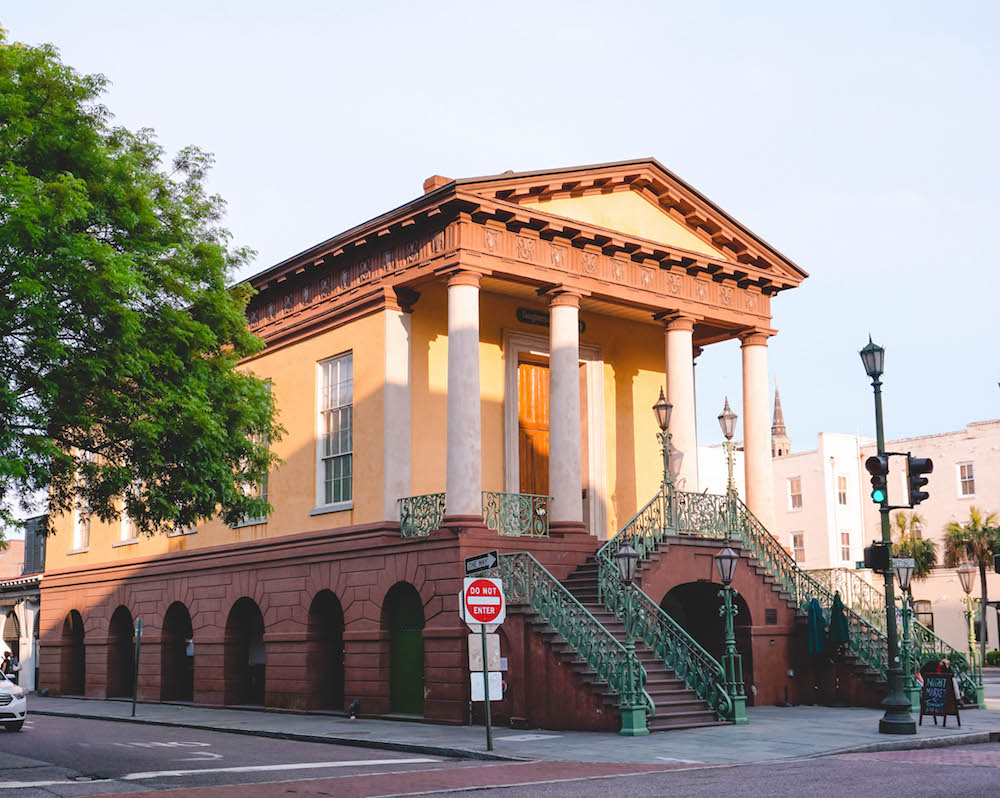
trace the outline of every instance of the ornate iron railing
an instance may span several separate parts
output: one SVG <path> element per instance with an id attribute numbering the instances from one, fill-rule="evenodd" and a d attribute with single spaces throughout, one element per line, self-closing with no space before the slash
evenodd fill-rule
<path id="1" fill-rule="evenodd" d="M 486 527 L 505 536 L 534 537 L 549 537 L 550 496 L 489 491 L 482 491 L 482 508 Z"/>
<path id="2" fill-rule="evenodd" d="M 626 603 L 631 592 L 633 610 L 632 627 L 634 637 L 648 645 L 659 658 L 722 719 L 730 719 L 733 714 L 733 701 L 727 691 L 723 667 L 675 621 L 636 585 L 626 585 L 621 578 L 615 556 L 622 545 L 627 542 L 638 551 L 641 560 L 647 559 L 664 539 L 667 529 L 665 510 L 668 506 L 661 491 L 630 520 L 619 533 L 597 551 L 599 596 L 605 607 L 617 616 L 624 619 Z"/>
<path id="3" fill-rule="evenodd" d="M 415 537 L 426 536 L 441 526 L 445 512 L 445 493 L 437 493 L 408 497 L 399 499 L 400 505 L 400 524 L 402 537 Z"/>
<path id="4" fill-rule="evenodd" d="M 592 670 L 596 679 L 605 684 L 625 702 L 632 696 L 640 696 L 640 702 L 645 704 L 647 717 L 655 715 L 655 705 L 644 687 L 647 673 L 640 663 L 636 672 L 627 667 L 626 649 L 584 606 L 528 552 L 501 554 L 499 564 L 490 572 L 503 580 L 507 603 L 528 605 Z"/>
<path id="5" fill-rule="evenodd" d="M 840 592 L 842 601 L 874 626 L 884 633 L 886 625 L 886 611 L 884 590 L 878 588 L 867 581 L 856 572 L 845 568 L 809 570 L 809 574 L 832 593 Z"/>

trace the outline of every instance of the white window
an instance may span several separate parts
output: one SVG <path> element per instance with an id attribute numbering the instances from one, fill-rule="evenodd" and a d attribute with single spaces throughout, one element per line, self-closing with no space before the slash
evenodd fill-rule
<path id="1" fill-rule="evenodd" d="M 795 561 L 800 563 L 805 561 L 804 532 L 793 532 L 792 536 L 793 552 Z"/>
<path id="2" fill-rule="evenodd" d="M 847 476 L 838 476 L 837 479 L 838 505 L 847 505 Z"/>
<path id="3" fill-rule="evenodd" d="M 88 548 L 91 528 L 91 516 L 89 504 L 83 496 L 77 495 L 74 500 L 74 509 L 73 516 L 74 522 L 73 551 L 80 551 Z M 90 463 L 95 461 L 95 455 L 90 452 L 80 452 L 81 458 Z M 76 478 L 77 488 L 82 487 L 83 480 L 78 471 Z"/>
<path id="4" fill-rule="evenodd" d="M 974 467 L 972 462 L 967 463 L 958 463 L 959 490 L 960 497 L 970 497 L 975 495 L 975 488 Z"/>
<path id="5" fill-rule="evenodd" d="M 258 483 L 247 482 L 243 484 L 242 488 L 246 496 L 261 499 L 266 502 L 268 501 L 268 490 L 269 474 L 265 473 L 262 480 Z M 257 517 L 252 517 L 246 516 L 238 523 L 233 525 L 234 528 L 252 525 L 267 524 L 267 515 L 261 515 Z M 252 439 L 255 444 L 259 444 L 266 439 L 264 436 L 254 434 Z M 270 381 L 267 382 L 269 393 L 272 388 Z"/>
<path id="6" fill-rule="evenodd" d="M 803 505 L 802 498 L 801 477 L 792 477 L 788 479 L 789 510 L 801 509 Z"/>
<path id="7" fill-rule="evenodd" d="M 340 509 L 352 501 L 353 447 L 353 355 L 349 353 L 320 363 L 319 457 L 317 503 L 322 508 Z"/>
<path id="8" fill-rule="evenodd" d="M 841 560 L 843 561 L 850 562 L 851 556 L 851 535 L 850 531 L 844 531 L 842 530 L 840 534 L 841 542 Z"/>
<path id="9" fill-rule="evenodd" d="M 120 542 L 132 541 L 136 537 L 134 525 L 123 500 L 121 515 L 121 521 Z"/>

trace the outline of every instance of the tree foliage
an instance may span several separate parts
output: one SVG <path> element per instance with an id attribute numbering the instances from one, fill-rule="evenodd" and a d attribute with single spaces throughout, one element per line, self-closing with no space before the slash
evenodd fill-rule
<path id="1" fill-rule="evenodd" d="M 915 562 L 912 579 L 921 580 L 929 576 L 932 572 L 937 563 L 937 553 L 934 541 L 923 538 L 922 533 L 924 520 L 916 511 L 907 515 L 899 511 L 893 518 L 896 529 L 894 537 L 893 552 L 894 557 L 912 558 Z"/>
<path id="2" fill-rule="evenodd" d="M 1000 520 L 996 513 L 984 513 L 972 505 L 969 509 L 969 522 L 965 524 L 953 521 L 945 525 L 945 566 L 955 568 L 963 562 L 969 562 L 978 567 L 980 579 L 981 607 L 980 621 L 982 630 L 986 628 L 986 609 L 988 602 L 986 572 L 993 567 L 993 555 L 1000 552 Z M 986 634 L 981 635 L 981 657 L 985 658 Z"/>
<path id="3" fill-rule="evenodd" d="M 9 518 L 17 502 L 25 506 L 39 489 L 48 489 L 50 514 L 64 513 L 79 505 L 106 522 L 118 517 L 123 498 L 136 529 L 148 533 L 188 526 L 218 513 L 230 523 L 271 510 L 244 487 L 261 480 L 275 461 L 266 444 L 280 436 L 267 383 L 236 369 L 238 362 L 259 352 L 264 344 L 246 328 L 244 311 L 252 291 L 246 286 L 229 287 L 232 273 L 251 253 L 232 246 L 230 233 L 221 225 L 224 202 L 204 189 L 212 157 L 193 147 L 181 150 L 168 166 L 151 129 L 132 131 L 113 125 L 110 111 L 98 101 L 107 84 L 101 75 L 82 75 L 60 61 L 56 49 L 9 43 L 0 29 L 0 315 L 0 515 Z"/>

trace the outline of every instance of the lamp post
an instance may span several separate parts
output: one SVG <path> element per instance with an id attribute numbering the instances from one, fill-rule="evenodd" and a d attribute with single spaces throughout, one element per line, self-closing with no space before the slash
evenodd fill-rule
<path id="1" fill-rule="evenodd" d="M 977 691 L 977 702 L 980 707 L 985 707 L 984 692 L 981 677 L 981 670 L 977 670 L 975 628 L 974 621 L 975 617 L 974 600 L 971 595 L 974 586 L 977 569 L 970 562 L 966 561 L 959 565 L 956 571 L 963 590 L 966 594 L 966 607 L 965 616 L 968 627 L 969 651 L 968 669 L 975 682 Z"/>
<path id="2" fill-rule="evenodd" d="M 652 407 L 660 432 L 656 435 L 662 449 L 663 469 L 663 477 L 661 489 L 663 505 L 663 522 L 664 528 L 672 528 L 672 517 L 671 510 L 673 506 L 672 492 L 673 488 L 669 461 L 672 435 L 667 431 L 673 407 L 666 399 L 663 388 L 661 387 L 659 398 Z"/>
<path id="3" fill-rule="evenodd" d="M 714 557 L 723 588 L 719 594 L 723 601 L 723 607 L 719 609 L 725 620 L 724 641 L 724 650 L 722 662 L 728 692 L 733 704 L 731 720 L 735 725 L 744 725 L 748 723 L 745 709 L 746 705 L 746 698 L 742 674 L 742 659 L 735 642 L 734 620 L 737 610 L 733 599 L 736 592 L 731 584 L 739 558 L 738 554 L 728 545 Z"/>
<path id="4" fill-rule="evenodd" d="M 615 554 L 623 584 L 626 659 L 623 689 L 620 694 L 622 723 L 620 736 L 644 736 L 650 734 L 646 722 L 646 708 L 641 699 L 641 693 L 636 687 L 640 667 L 636 659 L 632 620 L 634 596 L 633 582 L 639 557 L 638 552 L 626 541 Z"/>
<path id="5" fill-rule="evenodd" d="M 902 603 L 902 621 L 903 627 L 901 653 L 903 667 L 904 691 L 910 701 L 910 710 L 919 712 L 920 702 L 920 688 L 917 682 L 913 666 L 911 638 L 912 618 L 912 596 L 910 584 L 915 564 L 915 560 L 911 558 L 893 558 L 893 567 L 900 588 Z"/>
<path id="6" fill-rule="evenodd" d="M 911 703 L 905 695 L 900 660 L 896 621 L 893 574 L 890 569 L 884 576 L 887 624 L 887 641 L 889 693 L 882 702 L 885 712 L 879 723 L 879 733 L 896 734 L 916 734 L 916 724 L 909 712 Z M 871 380 L 874 388 L 877 446 L 879 456 L 885 454 L 885 445 L 880 378 L 884 370 L 884 349 L 870 340 L 860 353 L 866 373 Z M 885 545 L 892 546 L 887 495 L 880 503 L 881 537 Z"/>
<path id="7" fill-rule="evenodd" d="M 726 440 L 725 445 L 725 449 L 727 456 L 728 475 L 727 490 L 727 494 L 732 495 L 736 495 L 736 489 L 733 475 L 734 471 L 734 449 L 732 441 L 735 431 L 736 423 L 738 416 L 732 410 L 728 402 L 728 397 L 726 397 L 723 411 L 718 417 L 721 429 Z"/>

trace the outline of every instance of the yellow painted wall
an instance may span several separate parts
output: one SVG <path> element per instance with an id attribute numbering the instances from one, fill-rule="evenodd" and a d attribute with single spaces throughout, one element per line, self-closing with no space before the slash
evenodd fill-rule
<path id="1" fill-rule="evenodd" d="M 134 545 L 113 547 L 120 537 L 120 523 L 106 524 L 92 518 L 89 551 L 77 554 L 66 554 L 72 545 L 72 519 L 66 516 L 56 521 L 56 535 L 48 541 L 46 568 L 51 569 L 71 568 L 265 537 L 271 537 L 372 522 L 382 519 L 382 396 L 384 377 L 384 313 L 377 313 L 290 346 L 266 353 L 244 367 L 258 376 L 271 380 L 280 422 L 286 429 L 285 437 L 272 446 L 283 462 L 269 477 L 269 501 L 275 508 L 267 523 L 233 529 L 218 520 L 201 523 L 195 535 L 142 538 Z M 354 369 L 354 509 L 314 516 L 308 513 L 315 505 L 317 402 L 317 362 L 352 350 Z"/>
<path id="2" fill-rule="evenodd" d="M 92 521 L 89 551 L 68 555 L 72 542 L 71 518 L 58 519 L 56 536 L 48 542 L 47 568 L 63 569 L 241 541 L 382 521 L 382 389 L 384 378 L 384 314 L 379 313 L 264 355 L 245 366 L 259 377 L 270 379 L 286 436 L 272 445 L 283 463 L 269 475 L 269 500 L 276 510 L 265 524 L 232 529 L 218 520 L 202 523 L 192 536 L 142 538 L 136 545 L 112 546 L 120 537 L 120 524 Z M 604 365 L 607 531 L 614 534 L 658 488 L 662 471 L 652 407 L 664 379 L 663 333 L 661 328 L 583 312 L 586 329 L 580 342 L 600 347 Z M 425 286 L 412 316 L 411 383 L 412 410 L 411 441 L 412 450 L 411 493 L 415 495 L 445 490 L 447 394 L 447 294 L 444 285 Z M 354 509 L 310 517 L 309 511 L 315 506 L 317 362 L 349 351 L 354 353 Z M 480 371 L 482 401 L 483 489 L 504 489 L 504 333 L 510 329 L 547 338 L 548 328 L 521 324 L 515 319 L 518 306 L 547 310 L 545 301 L 527 301 L 483 292 L 481 302 Z"/>
<path id="3" fill-rule="evenodd" d="M 725 255 L 705 242 L 686 226 L 677 222 L 663 211 L 632 190 L 603 194 L 599 194 L 534 201 L 542 211 L 634 235 L 664 244 L 675 246 L 715 258 L 725 259 Z"/>

